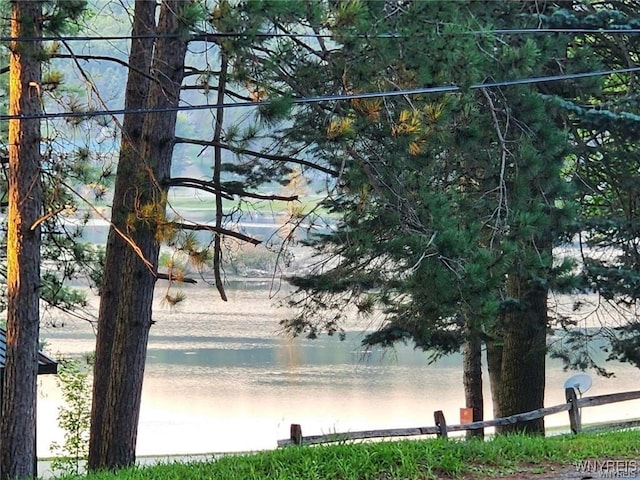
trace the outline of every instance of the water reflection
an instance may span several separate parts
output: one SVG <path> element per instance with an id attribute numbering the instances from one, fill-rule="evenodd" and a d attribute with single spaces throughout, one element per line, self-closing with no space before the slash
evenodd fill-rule
<path id="1" fill-rule="evenodd" d="M 156 323 L 151 332 L 143 394 L 138 443 L 138 455 L 241 451 L 274 448 L 278 439 L 287 437 L 290 423 L 301 423 L 305 434 L 368 429 L 433 425 L 433 410 L 443 410 L 450 423 L 456 423 L 464 400 L 461 382 L 461 360 L 459 355 L 451 355 L 430 366 L 426 354 L 402 346 L 391 352 L 362 352 L 359 341 L 361 336 L 355 328 L 350 330 L 344 342 L 324 337 L 314 341 L 287 338 L 280 334 L 277 320 L 284 315 L 268 297 L 268 288 L 229 290 L 230 302 L 221 302 L 212 290 L 196 286 L 187 288 L 187 301 L 180 308 L 169 310 L 157 299 L 154 311 Z M 93 350 L 95 338 L 90 325 L 73 322 L 62 328 L 49 328 L 44 331 L 50 353 L 77 356 Z M 39 455 L 48 455 L 50 441 L 62 439 L 54 420 L 61 396 L 52 377 L 41 380 L 38 441 Z M 590 395 L 637 389 L 639 372 L 630 366 L 617 364 L 614 368 L 619 375 L 613 379 L 595 379 Z M 584 422 L 632 418 L 638 415 L 640 400 L 583 410 Z M 563 381 L 571 374 L 563 371 L 559 361 L 549 361 L 546 405 L 564 403 Z M 566 414 L 548 417 L 547 426 L 568 425 Z M 486 401 L 486 416 L 491 417 L 491 403 Z M 485 397 L 489 399 L 489 387 L 485 385 Z"/>

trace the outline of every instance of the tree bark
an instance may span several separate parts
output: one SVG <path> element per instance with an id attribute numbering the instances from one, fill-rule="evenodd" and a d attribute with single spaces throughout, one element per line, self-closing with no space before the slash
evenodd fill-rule
<path id="1" fill-rule="evenodd" d="M 216 228 L 219 232 L 223 225 L 223 221 L 225 217 L 223 207 L 223 198 L 220 191 L 221 181 L 222 159 L 222 151 L 221 144 L 223 128 L 224 114 L 224 108 L 220 107 L 216 109 L 216 119 L 213 139 L 214 147 L 214 170 L 212 179 L 218 190 L 215 197 L 216 215 Z M 214 242 L 213 260 L 215 283 L 222 300 L 227 301 L 227 298 L 222 277 L 222 235 L 215 235 Z M 229 64 L 227 55 L 223 47 L 220 50 L 220 73 L 218 77 L 218 83 L 217 102 L 220 106 L 224 102 Z"/>
<path id="2" fill-rule="evenodd" d="M 507 279 L 507 296 L 519 301 L 519 305 L 508 309 L 504 315 L 504 331 L 502 355 L 502 364 L 500 384 L 499 410 L 501 417 L 535 410 L 544 406 L 546 343 L 547 319 L 547 300 L 548 288 L 532 285 L 529 276 L 516 273 Z M 520 432 L 538 434 L 544 434 L 544 418 L 503 427 L 500 433 Z"/>
<path id="3" fill-rule="evenodd" d="M 487 361 L 487 365 L 493 409 L 493 418 L 499 418 L 502 416 L 500 412 L 499 404 L 502 366 L 502 338 L 493 338 L 486 341 Z"/>
<path id="4" fill-rule="evenodd" d="M 144 115 L 136 114 L 125 114 L 122 125 L 120 153 L 112 206 L 111 221 L 107 242 L 103 282 L 100 289 L 101 300 L 99 309 L 93 389 L 88 468 L 94 470 L 106 467 L 106 442 L 104 442 L 104 414 L 106 410 L 106 399 L 109 383 L 116 318 L 124 264 L 124 253 L 129 247 L 121 235 L 127 233 L 126 222 L 128 213 L 134 210 L 134 174 L 141 148 L 140 143 L 144 119 Z M 145 106 L 149 87 L 149 77 L 143 74 L 150 71 L 154 40 L 151 36 L 155 30 L 155 18 L 156 4 L 155 0 L 136 0 L 135 5 L 132 32 L 132 40 L 129 58 L 130 69 L 128 75 L 125 98 L 125 110 L 137 110 Z"/>
<path id="5" fill-rule="evenodd" d="M 34 477 L 35 447 L 39 320 L 40 256 L 41 233 L 37 223 L 41 211 L 42 191 L 40 173 L 40 119 L 10 119 L 8 137 L 9 157 L 7 243 L 7 324 L 6 365 L 4 370 L 2 417 L 0 432 L 1 478 L 6 479 Z M 30 0 L 18 0 L 11 3 L 11 34 L 14 38 L 27 37 L 35 40 L 27 42 L 12 42 L 10 57 L 9 115 L 37 115 L 41 113 L 40 85 L 41 81 L 41 41 L 42 2 Z"/>
<path id="6" fill-rule="evenodd" d="M 136 170 L 132 175 L 135 187 L 130 192 L 134 197 L 134 210 L 127 216 L 131 237 L 140 251 L 129 248 L 124 249 L 123 269 L 119 285 L 114 334 L 111 356 L 109 384 L 105 401 L 102 435 L 104 446 L 104 461 L 97 467 L 113 469 L 134 465 L 135 451 L 143 380 L 149 331 L 152 324 L 152 305 L 161 235 L 157 224 L 163 223 L 166 198 L 165 180 L 169 178 L 175 133 L 176 111 L 149 112 L 145 117 L 141 138 L 141 154 Z M 161 6 L 155 50 L 151 71 L 153 78 L 149 88 L 147 108 L 169 109 L 178 105 L 181 85 L 184 73 L 184 60 L 186 52 L 186 38 L 170 34 L 181 33 L 184 27 L 180 22 L 181 11 L 189 4 L 181 0 L 164 0 Z"/>
<path id="7" fill-rule="evenodd" d="M 463 348 L 463 381 L 464 387 L 466 408 L 473 408 L 473 422 L 482 421 L 484 409 L 483 396 L 482 363 L 482 344 L 476 323 L 473 319 L 467 318 L 466 331 L 466 338 Z M 467 430 L 467 437 L 484 437 L 484 429 Z"/>

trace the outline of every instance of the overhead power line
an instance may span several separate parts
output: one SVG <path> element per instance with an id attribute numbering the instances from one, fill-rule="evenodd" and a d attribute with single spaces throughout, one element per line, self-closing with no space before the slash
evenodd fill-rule
<path id="1" fill-rule="evenodd" d="M 246 102 L 194 105 L 185 105 L 174 107 L 161 108 L 101 110 L 82 112 L 60 112 L 29 115 L 0 115 L 0 121 L 5 121 L 17 119 L 43 119 L 109 116 L 128 114 L 139 114 L 183 111 L 206 110 L 232 108 L 269 106 L 274 101 L 260 101 L 258 102 Z M 459 92 L 463 88 L 456 85 L 445 85 L 410 89 L 347 94 L 292 98 L 291 103 L 296 104 L 306 104 L 335 101 L 341 101 L 357 99 L 392 97 Z M 490 82 L 470 85 L 469 89 L 494 88 L 571 80 L 629 73 L 640 72 L 640 67 L 630 67 L 630 68 L 549 76 L 537 77 L 496 82 Z"/>
<path id="2" fill-rule="evenodd" d="M 95 36 L 75 36 L 71 37 L 55 36 L 31 37 L 0 37 L 0 41 L 5 42 L 18 41 L 16 42 L 41 41 L 63 41 L 67 42 L 74 41 L 105 41 L 149 39 L 164 38 L 178 38 L 181 34 L 150 34 L 134 36 L 129 35 Z M 312 33 L 306 34 L 280 33 L 271 33 L 259 32 L 255 33 L 235 32 L 217 33 L 208 33 L 194 34 L 191 39 L 196 40 L 210 38 L 232 38 L 236 37 L 257 38 L 275 38 L 279 37 L 290 38 L 331 38 L 332 34 L 316 34 Z M 393 34 L 381 34 L 382 38 L 397 36 Z"/>
<path id="3" fill-rule="evenodd" d="M 625 28 L 623 25 L 618 28 L 594 29 L 580 28 L 547 28 L 525 29 L 502 29 L 486 30 L 484 33 L 510 34 L 524 34 L 547 33 L 558 33 L 581 34 L 640 34 L 640 29 L 636 28 Z M 479 31 L 472 32 L 464 32 L 471 34 L 478 34 L 483 32 Z"/>
<path id="4" fill-rule="evenodd" d="M 372 34 L 342 34 L 338 35 L 330 33 L 288 33 L 282 32 L 278 33 L 258 32 L 253 33 L 241 32 L 217 32 L 213 33 L 202 33 L 193 35 L 191 39 L 204 41 L 208 38 L 331 38 L 339 37 L 344 38 L 390 38 L 418 38 L 432 34 L 428 32 L 423 33 L 415 32 L 410 35 L 403 35 L 395 32 Z M 447 35 L 476 35 L 499 34 L 521 35 L 532 34 L 589 34 L 640 35 L 640 28 L 621 28 L 594 29 L 580 28 L 546 28 L 524 29 L 495 29 L 447 32 Z M 123 35 L 97 36 L 54 36 L 32 37 L 16 37 L 4 36 L 0 37 L 0 42 L 66 41 L 64 42 L 79 41 L 89 42 L 96 41 L 109 41 L 160 38 L 176 38 L 181 34 L 152 34 L 139 36 Z"/>

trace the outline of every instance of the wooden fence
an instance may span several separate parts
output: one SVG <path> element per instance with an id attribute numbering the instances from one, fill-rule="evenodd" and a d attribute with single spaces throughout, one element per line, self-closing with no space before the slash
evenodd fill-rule
<path id="1" fill-rule="evenodd" d="M 401 437 L 427 435 L 435 435 L 442 438 L 447 438 L 449 432 L 456 432 L 508 425 L 537 419 L 564 411 L 568 412 L 571 431 L 576 434 L 582 431 L 580 411 L 584 408 L 631 400 L 640 399 L 640 391 L 634 391 L 590 397 L 579 398 L 573 388 L 565 388 L 566 403 L 497 419 L 454 425 L 447 425 L 443 412 L 439 410 L 434 413 L 434 426 L 374 430 L 356 431 L 323 435 L 303 436 L 301 425 L 292 423 L 290 431 L 290 438 L 277 441 L 279 447 L 294 445 L 306 445 L 353 440 L 392 437 Z M 612 424 L 615 428 L 628 428 L 640 426 L 640 421 L 632 421 L 628 422 Z"/>

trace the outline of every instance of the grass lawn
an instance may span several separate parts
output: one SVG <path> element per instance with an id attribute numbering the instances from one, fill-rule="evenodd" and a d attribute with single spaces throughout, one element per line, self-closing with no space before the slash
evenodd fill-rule
<path id="1" fill-rule="evenodd" d="M 501 436 L 488 441 L 438 440 L 391 441 L 372 443 L 353 443 L 307 447 L 292 447 L 261 453 L 224 457 L 212 462 L 174 463 L 129 469 L 114 473 L 104 473 L 78 477 L 64 477 L 92 480 L 122 479 L 191 480 L 219 479 L 224 480 L 256 480 L 260 479 L 287 480 L 418 480 L 445 478 L 477 479 L 507 477 L 516 474 L 512 478 L 563 478 L 561 472 L 571 471 L 576 479 L 576 464 L 584 460 L 601 461 L 614 459 L 627 466 L 640 465 L 640 430 L 594 434 L 566 435 L 549 437 Z"/>

